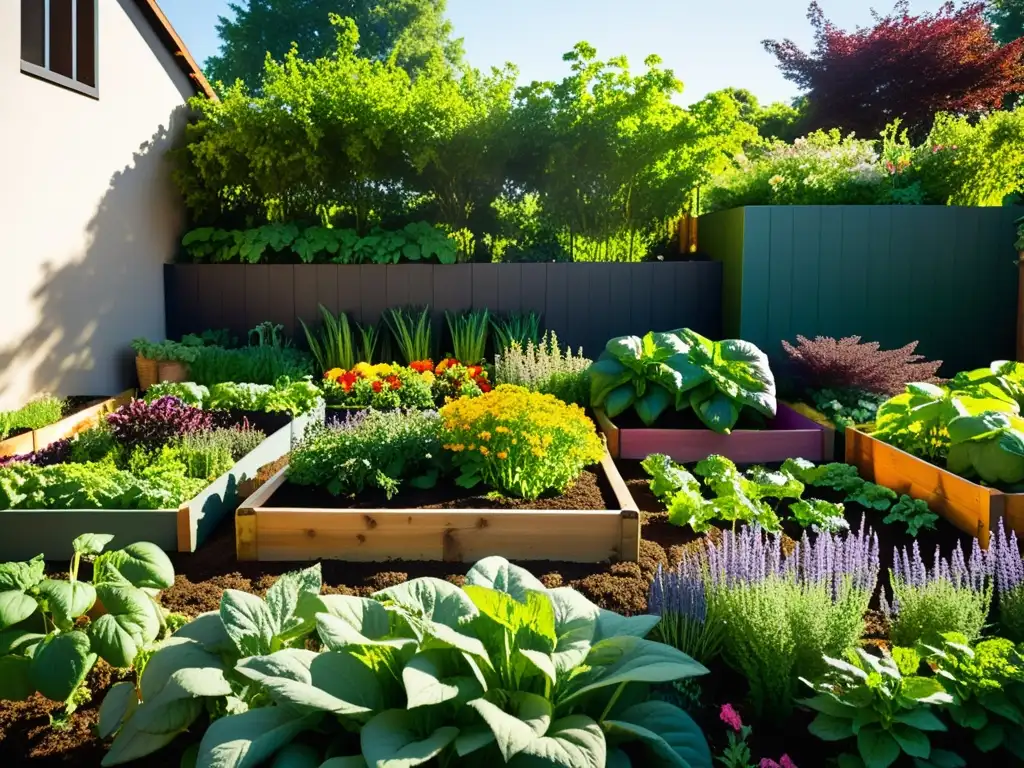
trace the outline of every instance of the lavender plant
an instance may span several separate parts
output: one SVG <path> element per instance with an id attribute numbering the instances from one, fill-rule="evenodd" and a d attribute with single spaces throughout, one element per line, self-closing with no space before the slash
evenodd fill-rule
<path id="1" fill-rule="evenodd" d="M 937 546 L 931 569 L 927 568 L 921 556 L 919 545 L 915 542 L 911 550 L 897 549 L 894 556 L 894 566 L 890 571 L 891 603 L 882 594 L 882 609 L 890 624 L 890 640 L 895 646 L 914 647 L 920 642 L 935 642 L 942 633 L 959 632 L 973 641 L 979 637 L 989 614 L 993 594 L 992 573 L 992 558 L 981 549 L 978 541 L 974 540 L 969 560 L 965 558 L 962 547 L 958 545 L 949 559 L 943 559 Z"/>
<path id="2" fill-rule="evenodd" d="M 998 605 L 999 622 L 1004 636 L 1015 642 L 1024 642 L 1024 560 L 1022 560 L 1016 534 L 1011 530 L 1008 537 L 1001 519 L 1000 520 L 995 535 L 991 552 Z"/>
<path id="3" fill-rule="evenodd" d="M 746 676 L 749 682 L 751 702 L 759 713 L 771 712 L 775 717 L 785 717 L 791 709 L 799 678 L 820 674 L 824 656 L 838 656 L 856 644 L 864 629 L 864 616 L 877 583 L 879 565 L 877 537 L 862 522 L 858 532 L 845 535 L 820 534 L 812 542 L 806 535 L 789 557 L 783 557 L 781 536 L 769 536 L 757 528 L 743 527 L 740 532 L 724 531 L 720 544 L 709 543 L 705 573 L 709 612 L 724 624 L 722 647 L 725 661 Z"/>
<path id="4" fill-rule="evenodd" d="M 705 665 L 719 654 L 725 622 L 712 611 L 708 598 L 705 574 L 706 566 L 703 562 L 690 559 L 680 562 L 677 567 L 666 571 L 660 564 L 649 591 L 648 612 L 662 619 L 653 631 L 656 639 L 678 649 Z"/>

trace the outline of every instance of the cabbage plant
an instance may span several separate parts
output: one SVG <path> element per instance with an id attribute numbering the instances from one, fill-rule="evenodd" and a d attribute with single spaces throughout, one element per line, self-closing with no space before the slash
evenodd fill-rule
<path id="1" fill-rule="evenodd" d="M 680 411 L 690 406 L 704 425 L 716 432 L 728 435 L 738 420 L 742 409 L 747 406 L 767 417 L 774 416 L 777 408 L 775 381 L 766 355 L 753 344 L 740 340 L 712 341 L 689 329 L 682 329 L 664 333 L 649 333 L 642 337 L 621 337 L 609 341 L 604 352 L 591 368 L 591 405 L 614 417 L 633 407 L 645 425 L 651 426 L 670 405 Z"/>
<path id="2" fill-rule="evenodd" d="M 265 764 L 330 768 L 409 768 L 426 764 L 470 766 L 665 766 L 711 768 L 711 753 L 699 728 L 683 710 L 665 702 L 649 700 L 648 685 L 705 674 L 708 670 L 675 648 L 644 638 L 660 619 L 653 616 L 624 617 L 601 609 L 570 588 L 547 589 L 528 572 L 494 556 L 471 568 L 464 589 L 442 580 L 422 577 L 366 597 L 320 595 L 320 565 L 282 576 L 263 598 L 226 589 L 218 612 L 204 614 L 179 630 L 152 656 L 141 678 L 140 699 L 128 683 L 114 686 L 100 708 L 100 735 L 118 733 L 102 765 L 122 764 L 152 754 L 204 716 L 211 720 L 193 757 L 198 768 L 243 768 Z"/>
<path id="3" fill-rule="evenodd" d="M 950 471 L 968 477 L 977 477 L 991 485 L 1014 485 L 1024 482 L 1024 419 L 1006 413 L 996 412 L 988 412 L 975 416 L 961 416 L 950 421 L 948 428 L 951 443 L 947 459 L 947 466 Z"/>

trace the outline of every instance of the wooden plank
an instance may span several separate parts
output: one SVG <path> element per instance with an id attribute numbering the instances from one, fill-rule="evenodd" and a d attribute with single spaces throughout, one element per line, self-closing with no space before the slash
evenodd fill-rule
<path id="1" fill-rule="evenodd" d="M 835 336 L 839 338 L 852 335 L 864 335 L 863 324 L 865 319 L 870 313 L 868 301 L 868 283 L 866 271 L 866 258 L 870 245 L 870 207 L 862 206 L 843 206 L 841 251 L 841 259 L 837 267 L 843 290 L 843 301 L 848 310 L 844 313 L 835 329 Z M 794 296 L 794 301 L 799 301 L 799 297 Z"/>
<path id="2" fill-rule="evenodd" d="M 842 271 L 844 220 L 842 206 L 826 206 L 821 209 L 821 222 L 819 256 L 819 278 L 816 309 L 818 323 L 813 335 L 837 336 L 841 335 L 837 329 L 856 324 L 856 311 L 844 297 L 844 287 L 842 283 Z"/>
<path id="3" fill-rule="evenodd" d="M 296 338 L 300 343 L 305 341 L 300 320 L 306 324 L 313 333 L 322 326 L 322 317 L 318 304 L 317 266 L 311 265 L 295 265 L 293 274 L 294 308 L 296 319 Z"/>
<path id="4" fill-rule="evenodd" d="M 674 330 L 679 327 L 677 320 L 678 314 L 676 301 L 675 280 L 669 279 L 663 265 L 651 264 L 651 288 L 648 309 L 650 313 L 649 325 L 651 330 Z M 631 313 L 638 311 L 634 302 L 631 308 Z"/>
<path id="5" fill-rule="evenodd" d="M 386 296 L 387 306 L 393 308 L 403 308 L 415 306 L 411 296 L 411 285 L 414 278 L 415 265 L 388 265 L 383 268 L 386 273 L 386 282 L 387 292 Z"/>
<path id="6" fill-rule="evenodd" d="M 641 267 L 654 266 L 650 264 L 626 263 L 611 263 L 601 265 L 606 273 L 609 282 L 608 299 L 604 316 L 606 320 L 604 344 L 610 338 L 627 335 L 642 335 L 652 329 L 648 327 L 637 330 L 632 323 L 632 314 L 631 303 L 633 281 Z M 599 339 L 595 344 L 599 350 L 602 343 Z M 649 294 L 643 304 L 649 305 Z"/>
<path id="7" fill-rule="evenodd" d="M 612 286 L 612 272 L 614 264 L 600 262 L 577 266 L 577 270 L 584 268 L 588 272 L 586 284 L 581 281 L 580 290 L 589 285 L 589 291 L 584 298 L 570 301 L 570 311 L 580 316 L 585 323 L 581 331 L 581 341 L 572 346 L 583 346 L 585 350 L 603 349 L 609 339 L 624 335 L 612 323 L 613 316 L 612 305 L 614 300 Z M 570 296 L 574 295 L 570 286 Z"/>
<path id="8" fill-rule="evenodd" d="M 768 335 L 769 305 L 771 298 L 769 279 L 771 256 L 770 244 L 771 232 L 771 212 L 769 207 L 749 207 L 742 209 L 744 215 L 742 257 L 742 271 L 740 319 L 737 337 L 752 342 L 764 350 L 768 348 Z"/>
<path id="9" fill-rule="evenodd" d="M 428 264 L 409 265 L 410 273 L 409 282 L 409 301 L 413 306 L 424 307 L 433 305 L 433 272 L 436 265 Z"/>
<path id="10" fill-rule="evenodd" d="M 30 433 L 32 441 L 32 450 L 39 451 L 59 440 L 69 438 L 98 424 L 105 415 L 114 411 L 131 401 L 135 395 L 135 390 L 131 389 L 73 414 L 53 424 L 36 430 Z M 12 455 L 2 453 L 2 444 L 0 444 L 0 455 Z"/>
<path id="11" fill-rule="evenodd" d="M 197 319 L 199 312 L 198 280 L 204 266 L 192 264 L 165 265 L 165 277 L 172 276 L 165 290 L 169 290 L 173 293 L 167 304 L 176 310 L 172 318 L 167 318 L 170 324 L 166 332 L 174 334 L 170 338 L 179 338 L 184 334 L 200 330 Z"/>
<path id="12" fill-rule="evenodd" d="M 611 420 L 603 409 L 598 408 L 593 412 L 600 431 L 605 435 L 607 450 L 610 456 L 614 458 L 620 458 L 621 454 L 621 447 L 620 430 Z"/>
<path id="13" fill-rule="evenodd" d="M 871 206 L 869 213 L 868 238 L 868 249 L 865 259 L 868 276 L 868 296 L 866 306 L 866 316 L 861 318 L 857 335 L 861 335 L 863 341 L 879 341 L 890 331 L 886 327 L 888 315 L 884 309 L 895 300 L 900 287 L 891 283 L 887 278 L 890 267 L 892 223 L 893 210 L 897 206 Z"/>
<path id="14" fill-rule="evenodd" d="M 272 297 L 268 310 L 268 320 L 273 323 L 282 325 L 284 337 L 288 339 L 293 338 L 297 327 L 295 304 L 294 275 L 295 265 L 275 265 L 267 265 L 269 289 Z"/>
<path id="15" fill-rule="evenodd" d="M 240 340 L 244 340 L 248 330 L 246 323 L 245 292 L 245 265 L 218 265 L 225 277 L 221 283 L 223 293 L 221 297 L 222 314 L 220 327 L 228 329 L 233 336 Z"/>
<path id="16" fill-rule="evenodd" d="M 245 329 L 246 333 L 268 319 L 271 311 L 272 297 L 269 276 L 268 265 L 245 265 L 245 300 L 246 316 Z"/>
<path id="17" fill-rule="evenodd" d="M 818 325 L 819 256 L 821 232 L 821 208 L 817 206 L 795 206 L 793 211 L 792 276 L 792 304 L 790 314 L 790 324 L 783 338 L 792 342 L 797 334 L 814 336 Z M 775 356 L 779 350 L 764 350 Z"/>
<path id="18" fill-rule="evenodd" d="M 358 265 L 360 306 L 358 317 L 353 318 L 362 323 L 377 323 L 381 320 L 384 310 L 388 307 L 387 292 L 387 279 L 386 268 L 379 265 Z"/>
<path id="19" fill-rule="evenodd" d="M 575 263 L 568 266 L 566 291 L 564 308 L 567 314 L 565 336 L 558 335 L 573 348 L 582 346 L 586 355 L 594 357 L 594 350 L 602 350 L 609 337 L 597 338 L 598 334 L 591 333 L 592 290 L 590 280 L 591 273 L 596 263 Z"/>
<path id="20" fill-rule="evenodd" d="M 497 276 L 497 303 L 487 308 L 492 312 L 504 313 L 519 312 L 522 307 L 522 266 L 518 264 L 500 264 L 496 266 Z"/>
<path id="21" fill-rule="evenodd" d="M 12 437 L 10 437 L 0 442 L 0 458 L 11 456 L 24 455 L 32 453 L 34 449 L 34 435 L 31 431 Z"/>
<path id="22" fill-rule="evenodd" d="M 171 553 L 177 549 L 177 510 L 4 510 L 3 514 L 3 534 L 0 538 L 0 562 L 23 561 L 40 554 L 53 561 L 68 561 L 73 555 L 72 541 L 82 534 L 99 532 L 111 534 L 115 537 L 107 549 L 114 550 L 141 541 L 150 542 Z"/>
<path id="23" fill-rule="evenodd" d="M 197 280 L 197 309 L 195 320 L 197 327 L 201 329 L 216 329 L 224 327 L 223 306 L 224 285 L 228 278 L 229 271 L 222 268 L 228 265 L 214 265 L 214 268 L 198 271 Z"/>
<path id="24" fill-rule="evenodd" d="M 567 303 L 569 272 L 575 265 L 554 263 L 547 266 L 546 280 L 544 320 L 544 328 L 555 331 L 563 343 L 569 343 L 568 335 L 568 314 Z M 587 354 L 592 355 L 599 354 L 600 350 L 586 350 Z"/>
<path id="25" fill-rule="evenodd" d="M 486 308 L 493 311 L 498 305 L 498 286 L 499 264 L 472 264 L 472 309 L 479 309 Z"/>
<path id="26" fill-rule="evenodd" d="M 770 210 L 771 220 L 769 246 L 770 250 L 768 274 L 768 287 L 770 298 L 768 309 L 768 322 L 764 337 L 765 345 L 760 348 L 771 356 L 777 356 L 781 340 L 791 336 L 791 308 L 795 298 L 792 287 L 793 279 L 794 209 L 789 206 L 773 206 Z"/>

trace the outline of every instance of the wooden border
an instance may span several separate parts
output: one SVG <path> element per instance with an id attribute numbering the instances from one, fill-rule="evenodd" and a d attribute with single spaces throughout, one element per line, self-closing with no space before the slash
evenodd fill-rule
<path id="1" fill-rule="evenodd" d="M 103 415 L 114 411 L 131 400 L 135 395 L 135 389 L 130 389 L 72 414 L 54 423 L 0 442 L 0 457 L 25 454 L 40 450 L 59 440 L 70 437 L 95 425 Z"/>
<path id="2" fill-rule="evenodd" d="M 1004 494 L 997 490 L 980 485 L 888 444 L 855 427 L 846 429 L 846 462 L 857 467 L 863 477 L 902 494 L 927 501 L 931 509 L 961 530 L 979 539 L 983 547 L 987 548 L 990 532 L 1000 518 L 1005 518 L 1007 527 L 1024 534 L 1024 494 Z"/>
<path id="3" fill-rule="evenodd" d="M 114 548 L 138 541 L 152 542 L 166 551 L 194 552 L 204 543 L 224 517 L 235 509 L 241 496 L 239 490 L 246 480 L 255 476 L 261 468 L 285 455 L 312 421 L 324 417 L 320 408 L 295 419 L 270 436 L 196 496 L 175 509 L 159 510 L 0 510 L 0 523 L 4 534 L 0 539 L 0 562 L 26 560 L 42 552 L 50 560 L 62 560 L 72 557 L 71 541 L 86 532 L 114 534 Z"/>
<path id="4" fill-rule="evenodd" d="M 777 416 L 766 430 L 736 430 L 728 435 L 721 435 L 708 430 L 666 429 L 619 429 L 602 409 L 595 409 L 595 415 L 598 425 L 606 437 L 609 453 L 616 458 L 631 460 L 641 460 L 654 453 L 662 453 L 681 463 L 700 461 L 713 453 L 722 455 L 740 464 L 781 462 L 788 458 L 804 458 L 814 462 L 832 461 L 834 456 L 835 430 L 818 423 L 783 403 L 779 403 Z"/>
<path id="5" fill-rule="evenodd" d="M 640 541 L 640 517 L 635 503 L 607 451 L 600 466 L 611 486 L 619 509 L 606 511 L 355 509 L 284 509 L 265 506 L 275 492 L 286 481 L 284 468 L 241 504 L 236 513 L 236 552 L 239 560 L 288 561 L 335 559 L 363 562 L 395 560 L 471 562 L 493 554 L 517 561 L 544 560 L 580 562 L 601 562 L 611 560 L 638 561 Z"/>

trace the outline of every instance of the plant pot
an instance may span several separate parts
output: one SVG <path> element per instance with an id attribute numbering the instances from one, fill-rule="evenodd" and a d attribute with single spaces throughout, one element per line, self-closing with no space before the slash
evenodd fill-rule
<path id="1" fill-rule="evenodd" d="M 187 366 L 179 362 L 172 361 L 158 363 L 158 380 L 161 382 L 172 382 L 177 383 L 189 381 L 189 374 Z"/>
<path id="2" fill-rule="evenodd" d="M 140 391 L 145 391 L 159 381 L 159 363 L 156 361 L 137 354 L 136 361 L 136 368 Z"/>

